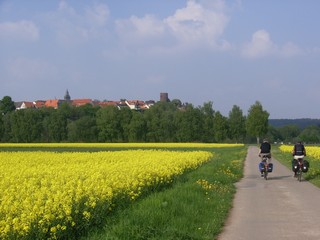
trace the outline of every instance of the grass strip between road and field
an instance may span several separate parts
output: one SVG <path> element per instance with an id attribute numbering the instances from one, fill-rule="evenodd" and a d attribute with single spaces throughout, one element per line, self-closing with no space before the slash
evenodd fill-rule
<path id="1" fill-rule="evenodd" d="M 303 178 L 318 187 L 320 187 L 320 159 L 316 156 L 320 156 L 320 151 L 320 147 L 316 147 L 319 149 L 316 149 L 319 153 L 318 155 L 307 153 L 311 151 L 307 151 L 310 150 L 308 146 L 306 146 L 307 156 L 304 158 L 309 161 L 310 165 L 309 169 L 307 173 L 303 173 Z M 280 150 L 280 146 L 274 146 L 273 149 L 272 153 L 274 158 L 275 158 L 280 162 L 291 170 L 292 168 L 292 161 L 293 157 L 291 151 L 293 147 L 290 147 L 290 151 L 282 151 Z M 310 147 L 314 148 L 314 145 Z M 315 151 L 314 149 L 311 150 Z"/>

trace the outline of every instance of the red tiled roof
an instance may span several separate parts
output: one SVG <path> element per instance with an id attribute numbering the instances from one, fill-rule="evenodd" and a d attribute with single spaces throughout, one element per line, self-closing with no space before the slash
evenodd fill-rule
<path id="1" fill-rule="evenodd" d="M 55 99 L 53 100 L 48 100 L 45 102 L 45 106 L 48 107 L 58 108 L 59 104 L 59 102 L 60 100 Z"/>
<path id="2" fill-rule="evenodd" d="M 45 102 L 47 101 L 38 100 L 34 102 L 33 103 L 36 108 L 46 107 L 45 106 Z"/>
<path id="3" fill-rule="evenodd" d="M 34 106 L 33 102 L 27 102 L 25 101 L 21 104 L 23 105 L 24 103 L 25 108 L 33 108 Z"/>
<path id="4" fill-rule="evenodd" d="M 103 102 L 99 102 L 98 105 L 102 107 L 105 106 L 116 106 L 121 102 L 113 101 L 107 101 Z"/>
<path id="5" fill-rule="evenodd" d="M 72 105 L 75 106 L 81 106 L 87 104 L 93 104 L 93 101 L 90 99 L 75 99 L 73 100 L 72 101 Z"/>

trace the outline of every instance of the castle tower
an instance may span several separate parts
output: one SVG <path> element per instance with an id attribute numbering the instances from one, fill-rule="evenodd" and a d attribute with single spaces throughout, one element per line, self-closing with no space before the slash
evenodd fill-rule
<path id="1" fill-rule="evenodd" d="M 168 93 L 160 93 L 160 101 L 163 102 L 169 102 Z"/>
<path id="2" fill-rule="evenodd" d="M 67 89 L 65 94 L 64 97 L 65 102 L 66 101 L 70 101 L 71 99 L 71 98 L 69 94 L 68 89 Z"/>

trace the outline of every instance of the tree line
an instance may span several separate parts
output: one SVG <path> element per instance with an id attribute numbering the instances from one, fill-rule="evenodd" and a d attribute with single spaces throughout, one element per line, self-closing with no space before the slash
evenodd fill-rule
<path id="1" fill-rule="evenodd" d="M 257 141 L 266 136 L 272 141 L 282 141 L 298 137 L 301 133 L 296 128 L 288 126 L 281 129 L 272 128 L 268 123 L 269 114 L 258 100 L 253 104 L 245 115 L 239 106 L 234 105 L 227 117 L 214 110 L 212 102 L 206 102 L 201 106 L 195 107 L 191 104 L 181 107 L 180 101 L 158 102 L 148 109 L 143 111 L 138 111 L 127 108 L 118 109 L 114 106 L 103 107 L 88 105 L 77 107 L 64 103 L 57 109 L 47 108 L 15 110 L 14 103 L 9 96 L 5 96 L 0 102 L 0 141 L 21 143 L 34 142 L 203 142 L 208 143 L 213 142 L 248 143 Z"/>

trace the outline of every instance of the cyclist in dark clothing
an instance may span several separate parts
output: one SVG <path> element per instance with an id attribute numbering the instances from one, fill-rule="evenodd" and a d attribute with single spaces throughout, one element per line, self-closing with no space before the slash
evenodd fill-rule
<path id="1" fill-rule="evenodd" d="M 293 158 L 292 163 L 292 169 L 294 173 L 294 176 L 298 175 L 297 174 L 297 168 L 294 167 L 298 164 L 298 162 L 299 159 L 303 159 L 306 155 L 306 151 L 305 147 L 301 141 L 297 141 L 292 151 Z"/>
<path id="2" fill-rule="evenodd" d="M 294 147 L 292 151 L 293 156 L 306 156 L 306 151 L 305 146 L 301 143 L 303 142 L 299 141 L 294 145 Z"/>
<path id="3" fill-rule="evenodd" d="M 271 157 L 271 146 L 269 142 L 268 143 L 267 139 L 264 139 L 262 144 L 260 146 L 259 157 L 261 157 L 261 155 L 268 155 L 269 160 Z"/>
<path id="4" fill-rule="evenodd" d="M 271 145 L 268 141 L 267 139 L 264 139 L 262 144 L 260 145 L 259 156 L 259 157 L 263 158 L 263 156 L 267 156 L 268 160 L 268 165 L 271 161 Z M 263 171 L 260 170 L 261 174 L 262 177 L 263 175 Z"/>

